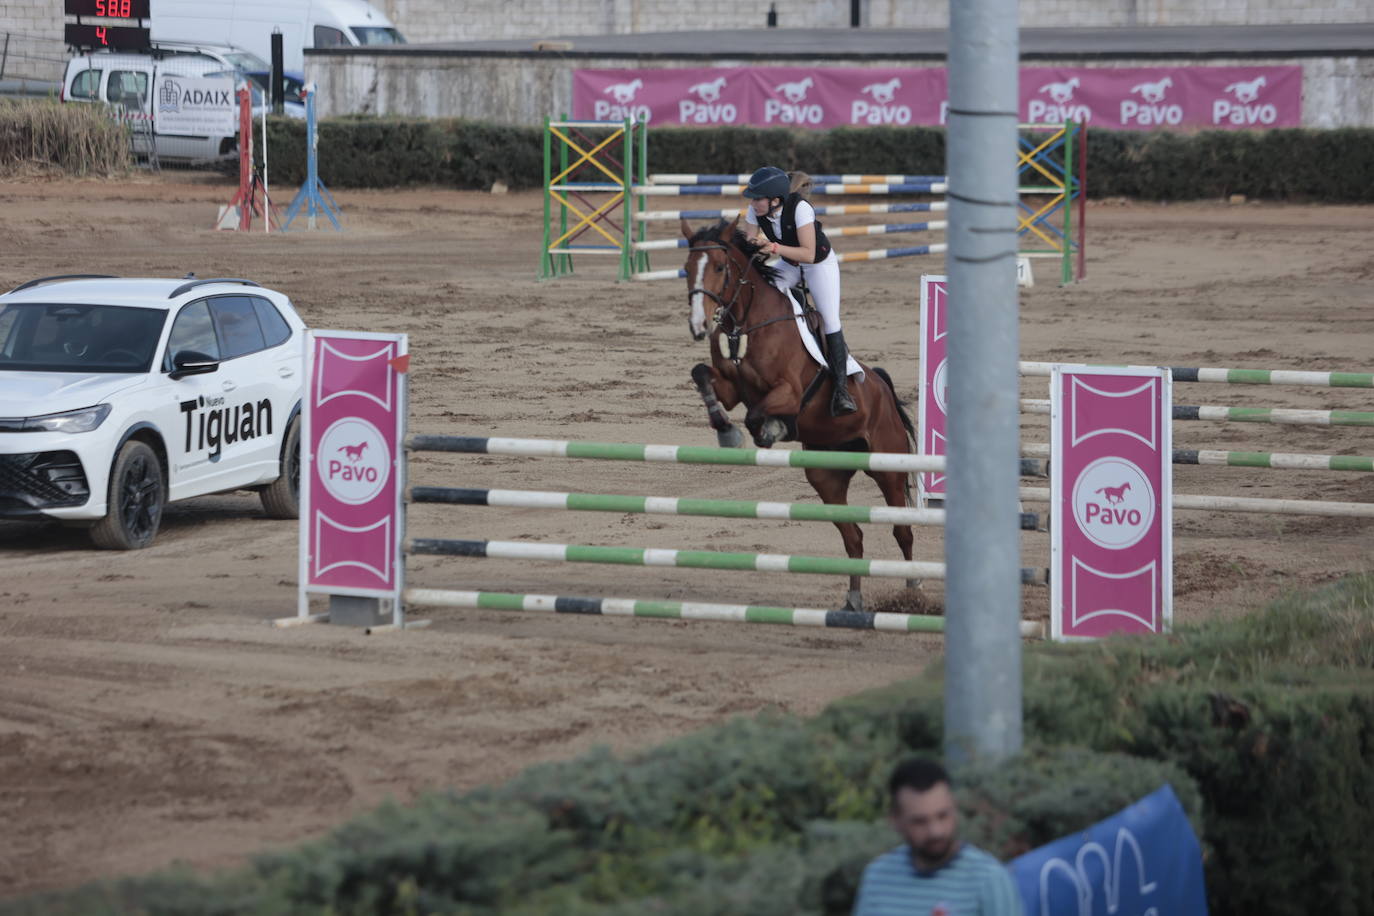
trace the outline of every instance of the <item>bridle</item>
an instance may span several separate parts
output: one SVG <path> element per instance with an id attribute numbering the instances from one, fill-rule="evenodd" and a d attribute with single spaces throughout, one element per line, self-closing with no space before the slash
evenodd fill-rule
<path id="1" fill-rule="evenodd" d="M 712 322 L 726 336 L 728 343 L 728 356 L 737 366 L 740 362 L 740 339 L 751 333 L 769 325 L 795 317 L 790 313 L 768 319 L 751 326 L 747 322 L 755 299 L 756 289 L 753 281 L 749 279 L 747 267 L 740 272 L 738 280 L 733 283 L 734 291 L 728 302 L 720 295 L 702 287 L 689 287 L 688 294 L 689 305 L 694 294 L 703 294 L 718 305 L 712 317 Z M 688 247 L 688 252 L 705 252 L 717 250 L 726 252 L 725 277 L 721 287 L 723 292 L 731 286 L 732 273 L 736 263 L 729 255 L 734 249 L 726 244 L 707 244 Z M 736 316 L 734 309 L 746 285 L 751 292 L 742 315 Z"/>

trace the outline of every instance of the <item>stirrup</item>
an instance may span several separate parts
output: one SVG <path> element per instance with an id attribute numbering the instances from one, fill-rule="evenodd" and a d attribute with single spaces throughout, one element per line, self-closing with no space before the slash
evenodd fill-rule
<path id="1" fill-rule="evenodd" d="M 842 383 L 831 379 L 834 385 L 830 407 L 832 417 L 848 415 L 857 411 L 857 406 L 847 389 L 847 381 Z"/>

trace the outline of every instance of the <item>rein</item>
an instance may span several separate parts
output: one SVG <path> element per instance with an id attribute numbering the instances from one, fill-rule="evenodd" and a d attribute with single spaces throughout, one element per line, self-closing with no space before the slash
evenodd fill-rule
<path id="1" fill-rule="evenodd" d="M 719 305 L 712 318 L 714 323 L 726 336 L 728 343 L 728 356 L 737 366 L 741 363 L 740 348 L 740 339 L 768 325 L 795 318 L 791 313 L 764 320 L 751 326 L 747 324 L 757 290 L 753 281 L 748 278 L 747 266 L 735 284 L 734 294 L 728 303 L 721 296 L 702 287 L 689 287 L 688 296 L 690 302 L 692 296 L 699 293 L 708 297 Z M 714 250 L 726 251 L 727 255 L 725 271 L 726 275 L 722 289 L 729 286 L 734 260 L 728 257 L 733 248 L 722 243 L 689 247 L 690 252 L 702 252 Z M 741 317 L 736 317 L 734 307 L 747 284 L 751 294 Z M 729 326 L 725 322 L 725 318 L 729 318 Z"/>

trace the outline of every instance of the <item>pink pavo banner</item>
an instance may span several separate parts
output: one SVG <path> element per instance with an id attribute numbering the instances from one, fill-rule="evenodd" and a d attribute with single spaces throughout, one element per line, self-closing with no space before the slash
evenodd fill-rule
<path id="1" fill-rule="evenodd" d="M 573 71 L 573 116 L 578 119 L 617 121 L 630 117 L 666 126 L 711 126 L 734 125 L 828 129 L 842 126 L 939 125 L 945 123 L 948 104 L 947 76 L 945 68 L 738 67 L 734 68 L 590 69 Z M 1020 72 L 1020 117 L 1025 122 L 1051 124 L 1073 119 L 1100 128 L 1146 130 L 1180 128 L 1247 129 L 1301 126 L 1302 71 L 1300 66 L 1198 67 L 1123 68 L 1025 67 Z"/>

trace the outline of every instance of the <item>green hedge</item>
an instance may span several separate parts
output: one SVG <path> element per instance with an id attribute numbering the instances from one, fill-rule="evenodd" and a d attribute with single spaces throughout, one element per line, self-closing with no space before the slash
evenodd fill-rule
<path id="1" fill-rule="evenodd" d="M 429 913 L 500 914 L 657 914 L 747 916 L 848 913 L 865 863 L 897 842 L 884 816 L 884 781 L 901 748 L 887 735 L 874 744 L 842 742 L 796 720 L 764 718 L 734 722 L 705 735 L 670 744 L 626 763 L 601 750 L 571 763 L 535 767 L 505 786 L 464 795 L 432 794 L 407 807 L 388 806 L 348 824 L 320 842 L 261 859 L 250 869 L 208 880 L 173 872 L 34 899 L 4 912 L 42 914 L 198 914 L 326 914 Z M 1189 776 L 1170 764 L 1069 748 L 1031 750 L 997 768 L 970 769 L 957 773 L 965 836 L 1007 858 L 1087 826 L 1169 781 L 1195 816 L 1203 804 Z"/>
<path id="2" fill-rule="evenodd" d="M 320 841 L 258 859 L 251 867 L 205 879 L 175 872 L 102 884 L 0 907 L 0 914 L 362 914 L 366 913 L 559 914 L 774 914 L 847 912 L 864 862 L 895 841 L 883 818 L 885 780 L 893 761 L 913 750 L 937 751 L 942 741 L 942 674 L 936 667 L 918 678 L 835 705 L 813 720 L 774 716 L 741 719 L 622 760 L 600 750 L 573 761 L 534 767 L 509 783 L 462 795 L 438 793 L 356 819 Z M 1093 823 L 1167 781 L 1175 787 L 1203 842 L 1211 911 L 1216 914 L 1364 914 L 1374 908 L 1374 584 L 1367 574 L 1291 599 L 1239 620 L 1185 629 L 1168 638 L 1028 646 L 1024 655 L 1026 753 L 999 765 L 955 772 L 968 837 L 1007 858 Z"/>
<path id="3" fill-rule="evenodd" d="M 1207 131 L 1194 133 L 1089 131 L 1088 189 L 1092 198 L 1123 196 L 1151 200 L 1217 199 L 1237 193 L 1266 200 L 1358 203 L 1374 201 L 1374 129 L 1291 130 Z M 540 188 L 542 181 L 542 130 L 452 120 L 345 118 L 320 123 L 320 177 L 329 187 L 382 187 L 429 184 L 486 190 L 499 181 L 514 189 Z M 650 130 L 648 161 L 652 172 L 742 173 L 768 162 L 818 173 L 939 174 L 945 171 L 945 134 L 941 128 L 870 127 L 814 131 L 738 128 L 654 128 Z M 302 182 L 304 178 L 305 125 L 300 121 L 275 118 L 268 123 L 273 184 Z"/>

